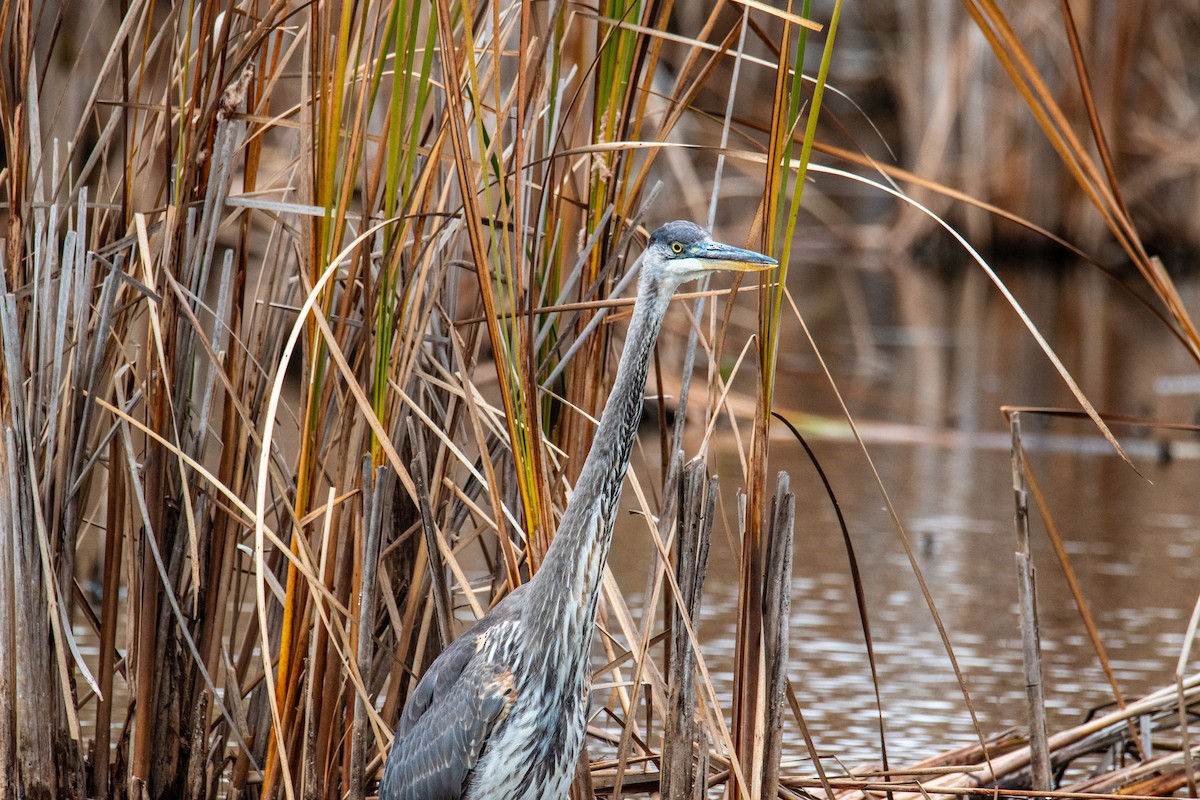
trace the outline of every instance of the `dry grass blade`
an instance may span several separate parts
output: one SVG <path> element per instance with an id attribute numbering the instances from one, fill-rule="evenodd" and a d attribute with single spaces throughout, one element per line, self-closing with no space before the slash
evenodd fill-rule
<path id="1" fill-rule="evenodd" d="M 803 16 L 791 13 L 786 10 L 782 10 L 758 0 L 734 0 L 739 4 L 779 18 L 793 25 L 797 25 L 819 33 L 823 31 L 824 26 Z"/>

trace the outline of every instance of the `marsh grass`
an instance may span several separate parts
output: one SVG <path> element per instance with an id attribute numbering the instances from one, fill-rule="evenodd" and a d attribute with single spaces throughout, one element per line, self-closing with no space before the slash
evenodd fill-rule
<path id="1" fill-rule="evenodd" d="M 739 441 L 746 488 L 734 697 L 721 702 L 685 611 L 676 617 L 675 648 L 692 648 L 706 778 L 747 799 L 778 783 L 779 732 L 765 708 L 785 697 L 800 729 L 803 716 L 778 659 L 787 616 L 764 614 L 763 595 L 788 583 L 764 568 L 771 549 L 768 448 L 781 320 L 799 313 L 785 286 L 810 157 L 823 146 L 818 126 L 841 7 L 814 25 L 808 5 L 784 12 L 756 3 L 718 5 L 695 30 L 670 34 L 671 4 L 463 3 L 453 0 L 293 5 L 265 1 L 56 5 L 19 0 L 4 6 L 0 94 L 7 232 L 0 289 L 2 447 L 0 451 L 0 797 L 360 797 L 369 792 L 406 696 L 464 616 L 476 617 L 538 567 L 587 446 L 619 345 L 619 302 L 646 229 L 662 221 L 662 178 L 690 163 L 698 125 L 719 186 L 729 164 L 753 177 L 747 244 L 782 254 L 778 282 L 698 292 L 677 306 L 682 372 L 659 360 L 648 394 L 674 395 L 675 426 L 661 425 L 662 470 L 634 470 L 629 486 L 657 555 L 647 574 L 647 611 L 631 610 L 610 575 L 604 581 L 596 714 L 621 728 L 615 743 L 594 737 L 598 771 L 616 767 L 609 794 L 654 773 L 668 695 L 658 606 L 682 609 L 673 579 L 674 523 L 662 507 L 678 485 L 683 422 L 729 423 Z M 1194 354 L 1196 334 L 1162 266 L 1143 251 L 1110 177 L 1081 156 L 1032 76 L 1012 69 L 1042 106 L 1052 137 Z M 1000 54 L 1020 52 L 991 5 L 975 12 Z M 729 334 L 757 295 L 757 332 L 747 345 Z M 770 93 L 762 118 L 738 117 L 737 94 Z M 756 411 L 743 419 L 729 392 L 753 391 Z M 721 117 L 698 104 L 707 91 L 729 98 Z M 708 364 L 706 390 L 687 392 L 694 365 Z M 103 552 L 91 580 L 78 554 Z M 574 793 L 592 794 L 591 772 L 582 768 Z M 713 188 L 707 223 L 716 222 L 720 192 Z"/>

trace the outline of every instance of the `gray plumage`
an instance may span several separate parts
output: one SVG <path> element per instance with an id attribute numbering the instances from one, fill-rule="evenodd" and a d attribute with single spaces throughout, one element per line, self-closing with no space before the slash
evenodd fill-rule
<path id="1" fill-rule="evenodd" d="M 573 493 L 539 571 L 529 582 L 513 591 L 439 656 L 421 679 L 401 716 L 379 787 L 379 800 L 558 800 L 565 797 L 581 750 L 585 730 L 590 670 L 588 665 L 600 580 L 608 552 L 620 494 L 641 415 L 649 359 L 672 294 L 681 283 L 713 270 L 761 270 L 777 263 L 765 255 L 713 242 L 706 231 L 691 222 L 677 221 L 661 226 L 651 235 L 643 261 L 635 307 L 614 383 Z"/>

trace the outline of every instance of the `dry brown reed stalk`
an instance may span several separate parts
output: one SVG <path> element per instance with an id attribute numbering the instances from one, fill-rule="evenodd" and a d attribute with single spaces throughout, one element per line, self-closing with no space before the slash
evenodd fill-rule
<path id="1" fill-rule="evenodd" d="M 1027 714 L 1031 754 L 1032 788 L 1045 790 L 1052 787 L 1049 750 L 1047 744 L 1047 734 L 1044 680 L 1036 585 L 1029 525 L 1029 492 L 1024 461 L 1020 411 L 1009 414 L 1012 439 L 1011 457 L 1013 486 L 1015 501 L 1017 588 L 1025 681 Z"/>

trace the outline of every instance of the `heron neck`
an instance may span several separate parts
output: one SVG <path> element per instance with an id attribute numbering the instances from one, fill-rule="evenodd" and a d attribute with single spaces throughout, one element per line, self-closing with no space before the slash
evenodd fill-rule
<path id="1" fill-rule="evenodd" d="M 643 278 L 615 378 L 595 432 L 594 439 L 552 543 L 529 590 L 540 602 L 535 602 L 535 624 L 556 632 L 555 639 L 567 633 L 566 628 L 581 625 L 589 627 L 594 622 L 599 583 L 609 551 L 622 486 L 642 413 L 649 361 L 674 287 Z M 584 655 L 590 650 L 591 635 L 581 637 Z"/>

